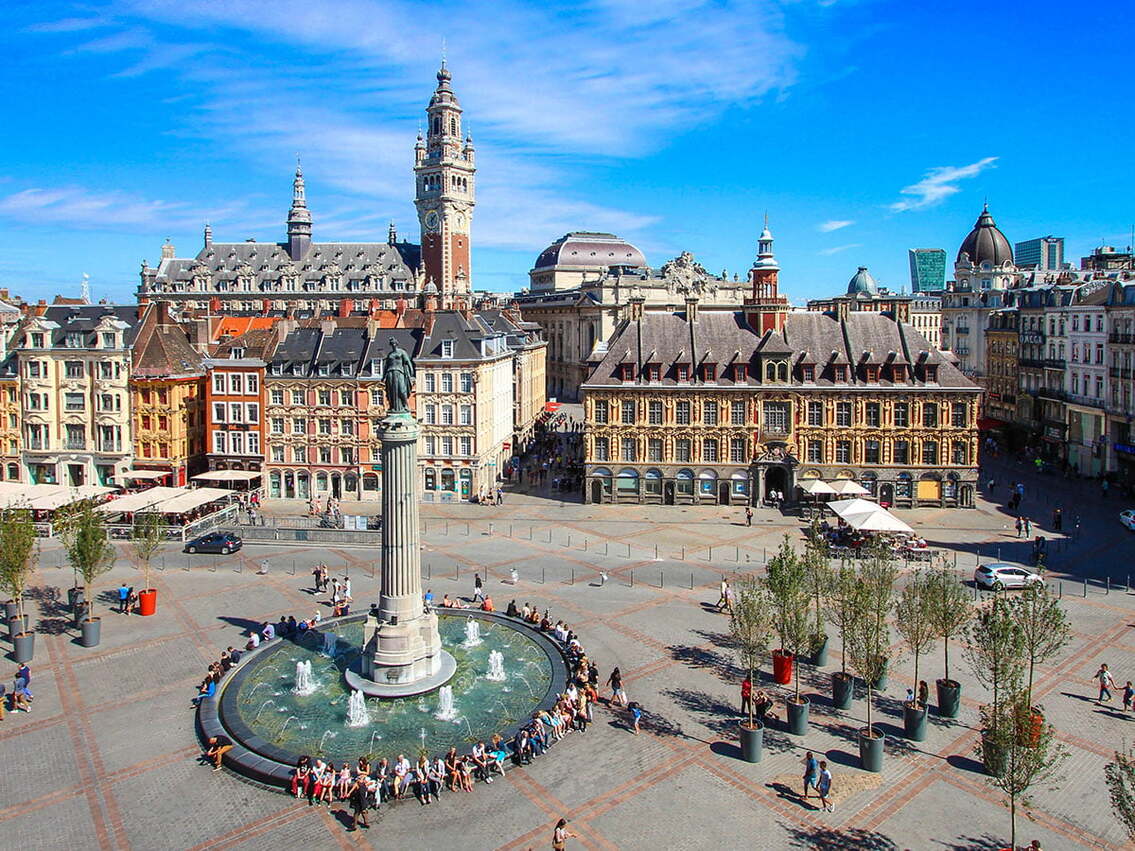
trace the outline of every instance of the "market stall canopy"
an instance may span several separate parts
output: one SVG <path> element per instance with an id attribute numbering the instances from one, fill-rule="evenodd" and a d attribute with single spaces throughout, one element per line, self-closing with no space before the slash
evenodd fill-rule
<path id="1" fill-rule="evenodd" d="M 855 496 L 869 494 L 868 490 L 853 480 L 847 479 L 840 479 L 828 484 L 832 489 L 831 493 L 847 496 Z"/>
<path id="2" fill-rule="evenodd" d="M 80 501 L 100 497 L 113 492 L 115 488 L 93 485 L 83 485 L 76 488 L 69 488 L 57 487 L 54 492 L 45 493 L 28 500 L 27 507 L 36 510 L 53 510 Z"/>
<path id="3" fill-rule="evenodd" d="M 799 483 L 799 487 L 806 493 L 810 495 L 833 494 L 837 493 L 830 484 L 819 479 L 809 479 Z"/>
<path id="4" fill-rule="evenodd" d="M 199 480 L 206 481 L 238 481 L 245 482 L 261 477 L 262 473 L 258 472 L 235 470 L 218 470 L 196 475 L 191 478 L 195 481 Z"/>
<path id="5" fill-rule="evenodd" d="M 880 508 L 875 512 L 863 518 L 855 528 L 861 531 L 894 532 L 913 534 L 914 530 L 905 522 L 891 514 L 885 509 Z"/>
<path id="6" fill-rule="evenodd" d="M 181 490 L 177 495 L 154 506 L 151 510 L 164 514 L 175 514 L 188 512 L 208 503 L 224 499 L 230 499 L 233 495 L 231 490 L 216 488 L 201 487 L 189 490 Z"/>
<path id="7" fill-rule="evenodd" d="M 143 491 L 126 495 L 108 502 L 97 507 L 99 511 L 110 514 L 125 513 L 135 513 L 147 510 L 160 503 L 186 492 L 186 489 L 157 486 Z"/>
<path id="8" fill-rule="evenodd" d="M 171 475 L 171 471 L 149 470 L 131 470 L 121 473 L 120 477 L 124 479 L 135 480 L 157 480 Z"/>
<path id="9" fill-rule="evenodd" d="M 841 519 L 854 529 L 864 531 L 887 531 L 913 533 L 913 528 L 877 504 L 861 499 L 848 499 L 828 503 L 827 506 Z"/>

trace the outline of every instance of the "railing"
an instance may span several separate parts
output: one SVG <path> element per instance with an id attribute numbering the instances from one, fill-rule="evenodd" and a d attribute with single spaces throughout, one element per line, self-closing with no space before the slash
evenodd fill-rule
<path id="1" fill-rule="evenodd" d="M 1059 369 L 1063 370 L 1066 366 L 1066 363 L 1065 359 L 1059 358 L 1046 358 L 1043 365 L 1047 368 Z"/>
<path id="2" fill-rule="evenodd" d="M 1129 344 L 1135 341 L 1135 335 L 1123 333 L 1113 333 L 1108 334 L 1108 343 L 1114 343 Z"/>
<path id="3" fill-rule="evenodd" d="M 1038 368 L 1044 367 L 1046 363 L 1044 359 L 1028 358 L 1021 357 L 1018 361 L 1020 366 Z"/>

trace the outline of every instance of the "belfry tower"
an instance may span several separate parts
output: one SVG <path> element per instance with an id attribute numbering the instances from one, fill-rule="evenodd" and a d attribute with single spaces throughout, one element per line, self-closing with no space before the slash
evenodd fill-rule
<path id="1" fill-rule="evenodd" d="M 745 311 L 750 325 L 757 333 L 762 335 L 768 331 L 780 331 L 784 328 L 790 307 L 787 297 L 778 293 L 779 265 L 776 260 L 773 249 L 773 239 L 766 216 L 763 230 L 759 236 L 757 257 L 750 271 L 750 281 L 752 285 L 752 296 L 745 299 Z"/>
<path id="2" fill-rule="evenodd" d="M 475 203 L 475 181 L 474 148 L 471 136 L 462 137 L 461 118 L 462 110 L 450 86 L 451 76 L 444 61 L 437 75 L 438 84 L 427 108 L 427 129 L 425 138 L 419 133 L 415 147 L 416 205 L 421 231 L 421 246 L 424 282 L 435 286 L 440 294 L 443 306 L 451 306 L 453 297 L 470 292 L 471 268 L 470 234 L 472 214 Z"/>

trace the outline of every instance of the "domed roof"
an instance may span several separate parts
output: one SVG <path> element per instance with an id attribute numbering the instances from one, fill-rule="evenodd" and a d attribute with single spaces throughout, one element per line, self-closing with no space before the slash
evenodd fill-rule
<path id="1" fill-rule="evenodd" d="M 971 231 L 962 243 L 957 256 L 957 262 L 961 262 L 964 254 L 968 256 L 970 262 L 976 267 L 986 263 L 997 266 L 1014 261 L 1011 245 L 1005 236 L 997 227 L 986 205 Z"/>
<path id="2" fill-rule="evenodd" d="M 847 295 L 878 295 L 878 284 L 868 270 L 866 266 L 859 266 L 857 271 L 854 276 L 850 279 L 847 289 Z"/>
<path id="3" fill-rule="evenodd" d="M 614 267 L 646 267 L 646 259 L 638 248 L 612 234 L 589 232 L 571 232 L 552 243 L 538 257 L 534 269 L 557 267 L 609 268 Z"/>

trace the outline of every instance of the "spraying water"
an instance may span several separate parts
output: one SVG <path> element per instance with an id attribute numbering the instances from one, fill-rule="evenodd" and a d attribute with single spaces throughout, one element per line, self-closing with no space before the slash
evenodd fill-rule
<path id="1" fill-rule="evenodd" d="M 464 647 L 469 648 L 477 646 L 483 642 L 480 636 L 480 629 L 479 622 L 475 619 L 471 618 L 466 621 L 465 628 L 465 639 L 463 643 Z"/>
<path id="2" fill-rule="evenodd" d="M 457 717 L 457 711 L 454 706 L 453 691 L 451 686 L 442 686 L 439 692 L 438 710 L 434 716 L 437 720 L 448 721 L 454 721 Z"/>
<path id="3" fill-rule="evenodd" d="M 313 694 L 316 691 L 317 685 L 312 675 L 312 668 L 311 661 L 308 660 L 296 662 L 295 684 L 292 690 L 292 693 L 299 696 L 305 696 Z"/>
<path id="4" fill-rule="evenodd" d="M 360 727 L 369 725 L 371 719 L 365 703 L 365 695 L 360 690 L 352 690 L 348 704 L 347 721 L 347 725 L 353 727 Z"/>
<path id="5" fill-rule="evenodd" d="M 330 657 L 335 657 L 338 640 L 338 636 L 326 631 L 323 635 L 323 642 L 321 651 L 323 655 Z"/>
<path id="6" fill-rule="evenodd" d="M 507 679 L 507 675 L 504 669 L 503 660 L 503 654 L 495 650 L 490 652 L 489 657 L 489 671 L 485 679 L 496 682 L 502 682 Z"/>
<path id="7" fill-rule="evenodd" d="M 271 705 L 275 706 L 275 700 L 269 699 L 262 703 L 256 715 L 253 720 L 254 722 L 258 720 L 260 715 L 263 711 L 266 706 Z"/>

